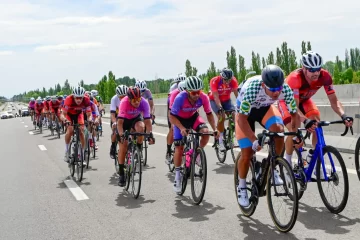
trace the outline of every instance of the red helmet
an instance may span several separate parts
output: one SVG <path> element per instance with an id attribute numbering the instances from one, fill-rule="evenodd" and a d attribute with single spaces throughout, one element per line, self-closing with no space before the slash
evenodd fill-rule
<path id="1" fill-rule="evenodd" d="M 129 87 L 129 89 L 127 91 L 127 95 L 129 99 L 139 98 L 141 97 L 141 93 L 139 88 L 137 87 Z"/>

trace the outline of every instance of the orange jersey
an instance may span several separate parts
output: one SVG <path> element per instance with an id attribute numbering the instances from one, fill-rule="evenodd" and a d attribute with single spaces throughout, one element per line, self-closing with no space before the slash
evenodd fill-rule
<path id="1" fill-rule="evenodd" d="M 219 98 L 220 101 L 223 102 L 230 100 L 231 91 L 232 92 L 234 91 L 232 90 L 237 90 L 238 86 L 238 83 L 236 78 L 234 77 L 231 79 L 229 83 L 225 83 L 225 82 L 220 76 L 216 76 L 210 80 L 210 88 L 211 92 L 209 92 L 209 96 L 210 100 L 214 100 L 214 98 L 212 92 L 218 92 Z"/>
<path id="2" fill-rule="evenodd" d="M 295 98 L 299 99 L 301 103 L 302 102 L 306 100 L 311 98 L 321 87 L 324 87 L 324 89 L 327 95 L 329 95 L 335 93 L 335 91 L 333 87 L 333 81 L 331 76 L 327 70 L 321 69 L 319 79 L 309 84 L 306 80 L 302 69 L 297 69 L 289 74 L 285 81 L 290 87 L 293 91 L 294 95 L 294 99 Z"/>
<path id="3" fill-rule="evenodd" d="M 84 97 L 80 105 L 77 105 L 75 102 L 73 95 L 69 95 L 65 100 L 64 102 L 63 111 L 73 115 L 82 113 L 85 109 L 86 112 L 91 112 L 91 102 L 89 98 L 88 97 Z"/>

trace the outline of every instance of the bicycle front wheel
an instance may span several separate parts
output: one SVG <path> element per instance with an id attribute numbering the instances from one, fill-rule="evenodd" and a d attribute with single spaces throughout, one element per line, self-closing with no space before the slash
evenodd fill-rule
<path id="1" fill-rule="evenodd" d="M 206 156 L 204 151 L 202 148 L 198 148 L 195 155 L 195 159 L 192 159 L 191 166 L 191 189 L 193 200 L 196 205 L 198 205 L 202 202 L 205 192 L 207 180 L 207 165 Z"/>
<path id="2" fill-rule="evenodd" d="M 234 164 L 236 159 L 236 158 L 234 150 L 234 133 L 232 130 L 231 132 L 229 128 L 227 131 L 228 134 L 227 138 L 228 146 L 230 149 L 231 154 Z"/>
<path id="3" fill-rule="evenodd" d="M 148 147 L 147 142 L 145 139 L 143 142 L 143 166 L 146 166 L 147 162 L 147 149 Z"/>
<path id="4" fill-rule="evenodd" d="M 270 167 L 268 174 L 266 190 L 268 206 L 269 211 L 272 219 L 277 229 L 282 232 L 287 232 L 291 230 L 296 222 L 298 211 L 297 185 L 296 182 L 295 177 L 289 164 L 285 159 L 281 157 L 277 157 L 275 160 L 275 164 L 274 168 Z M 276 185 L 274 180 L 275 176 L 273 171 L 278 171 L 282 179 L 283 183 L 282 185 Z"/>
<path id="5" fill-rule="evenodd" d="M 83 178 L 84 162 L 83 150 L 80 144 L 79 143 L 80 152 L 79 157 L 77 162 L 75 162 L 76 166 L 77 177 L 77 181 L 81 182 Z"/>
<path id="6" fill-rule="evenodd" d="M 355 149 L 355 166 L 357 174 L 359 180 L 360 182 L 360 166 L 359 159 L 360 155 L 359 157 L 360 153 L 360 138 L 358 138 Z"/>
<path id="7" fill-rule="evenodd" d="M 74 176 L 75 170 L 75 166 L 74 162 L 78 159 L 77 158 L 74 153 L 76 151 L 72 150 L 73 148 L 73 141 L 71 140 L 69 144 L 68 153 L 69 159 L 68 168 L 69 166 L 70 176 L 72 177 Z"/>
<path id="8" fill-rule="evenodd" d="M 324 173 L 322 164 L 319 158 L 317 161 L 316 170 L 316 174 L 318 189 L 322 200 L 327 209 L 332 213 L 338 214 L 345 208 L 347 203 L 349 191 L 349 187 L 347 171 L 345 164 L 341 155 L 337 149 L 329 145 L 323 148 L 324 157 L 328 155 L 329 160 L 324 158 L 325 167 L 325 171 L 328 178 L 328 182 L 324 178 Z M 335 163 L 334 159 L 338 159 L 338 163 Z M 334 200 L 329 198 L 334 195 Z M 332 154 L 335 158 L 331 156 Z M 340 200 L 339 202 L 336 200 Z"/>
<path id="9" fill-rule="evenodd" d="M 141 187 L 142 173 L 142 167 L 140 151 L 137 148 L 134 152 L 133 158 L 132 161 L 132 174 L 131 178 L 132 182 L 132 193 L 134 198 L 137 199 L 139 196 Z"/>

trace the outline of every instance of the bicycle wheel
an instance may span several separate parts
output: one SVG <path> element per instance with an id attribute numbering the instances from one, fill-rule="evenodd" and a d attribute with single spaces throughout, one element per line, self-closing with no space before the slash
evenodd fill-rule
<path id="1" fill-rule="evenodd" d="M 182 185 L 181 192 L 177 194 L 179 195 L 183 195 L 185 191 L 187 186 L 188 176 L 188 171 L 190 171 L 190 169 L 186 168 L 185 162 L 186 164 L 186 160 L 185 156 L 182 156 L 182 161 L 180 173 L 182 180 Z"/>
<path id="2" fill-rule="evenodd" d="M 147 162 L 147 149 L 148 147 L 147 142 L 144 138 L 143 145 L 143 156 L 142 154 L 143 158 L 143 166 L 146 166 Z"/>
<path id="3" fill-rule="evenodd" d="M 57 136 L 60 140 L 60 127 L 58 122 L 56 122 L 56 126 Z"/>
<path id="4" fill-rule="evenodd" d="M 214 145 L 215 150 L 216 154 L 217 157 L 220 163 L 224 163 L 226 159 L 227 151 L 220 151 L 219 148 L 219 140 L 216 139 Z"/>
<path id="5" fill-rule="evenodd" d="M 360 146 L 360 138 L 358 138 L 355 149 L 355 166 L 357 174 L 359 180 L 360 182 L 360 166 L 359 162 Z"/>
<path id="6" fill-rule="evenodd" d="M 115 152 L 115 156 L 114 163 L 115 169 L 115 173 L 119 175 L 119 168 L 118 157 L 118 153 L 116 147 L 117 149 L 117 145 L 116 143 Z"/>
<path id="7" fill-rule="evenodd" d="M 302 167 L 298 166 L 295 168 L 293 170 L 297 184 L 298 184 L 297 188 L 298 192 L 298 199 L 300 200 L 302 197 L 307 187 L 307 185 L 306 176 Z M 297 158 L 297 159 L 301 159 L 302 162 L 303 160 L 301 155 L 300 157 L 300 153 L 298 149 L 294 148 Z"/>
<path id="8" fill-rule="evenodd" d="M 191 166 L 191 189 L 193 200 L 196 205 L 200 204 L 203 199 L 205 192 L 206 188 L 207 176 L 207 167 L 206 156 L 204 151 L 202 148 L 198 148 L 195 155 L 195 159 L 192 159 Z M 200 190 L 201 191 L 197 193 L 195 181 L 196 179 L 194 178 L 198 178 L 201 185 Z M 199 170 L 196 170 L 196 167 L 199 167 Z"/>
<path id="9" fill-rule="evenodd" d="M 136 148 L 135 152 L 134 150 L 134 153 L 132 161 L 132 174 L 131 178 L 132 184 L 132 193 L 134 198 L 137 199 L 139 196 L 141 187 L 142 173 L 142 168 L 141 157 L 139 149 Z"/>
<path id="10" fill-rule="evenodd" d="M 80 152 L 79 157 L 77 162 L 76 163 L 77 180 L 77 181 L 81 182 L 83 178 L 84 162 L 83 150 L 80 143 L 79 142 Z"/>
<path id="11" fill-rule="evenodd" d="M 126 181 L 125 190 L 128 191 L 130 185 L 131 173 L 132 168 L 131 163 L 131 155 L 130 151 L 131 151 L 129 148 L 126 154 L 124 170 L 125 170 L 125 177 Z"/>
<path id="12" fill-rule="evenodd" d="M 75 165 L 74 163 L 77 159 L 77 153 L 76 155 L 74 154 L 75 150 L 74 151 L 73 141 L 71 140 L 69 144 L 68 153 L 69 159 L 68 168 L 69 166 L 70 176 L 72 177 L 74 176 L 75 170 Z"/>
<path id="13" fill-rule="evenodd" d="M 99 132 L 99 128 L 97 128 L 96 135 L 97 141 L 99 141 L 100 133 Z"/>
<path id="14" fill-rule="evenodd" d="M 235 162 L 234 171 L 234 183 L 235 191 L 236 201 L 241 211 L 244 215 L 244 216 L 248 217 L 252 216 L 256 209 L 257 203 L 257 201 L 250 201 L 250 199 L 258 199 L 258 197 L 253 195 L 257 189 L 254 185 L 253 179 L 255 179 L 255 176 L 253 163 L 251 160 L 248 173 L 246 177 L 246 187 L 248 192 L 250 205 L 246 207 L 241 206 L 238 202 L 238 189 L 239 181 L 238 162 L 239 161 L 241 156 L 241 152 L 240 151 L 236 158 Z"/>
<path id="15" fill-rule="evenodd" d="M 323 170 L 321 162 L 318 158 L 317 162 L 316 169 L 316 174 L 318 189 L 322 200 L 327 209 L 332 213 L 340 213 L 345 207 L 347 203 L 349 191 L 349 187 L 347 171 L 345 164 L 341 155 L 337 149 L 329 145 L 328 145 L 323 148 L 323 152 L 324 156 L 328 154 L 330 161 L 327 161 L 324 159 L 326 173 L 328 177 L 328 182 L 325 181 L 323 175 Z M 329 188 L 333 190 L 329 193 L 333 195 L 343 192 L 343 197 L 336 197 L 336 195 L 334 200 L 341 199 L 341 203 L 335 203 L 329 200 L 325 195 L 324 188 L 329 192 Z M 337 159 L 339 163 L 335 164 L 333 157 L 329 157 L 331 152 Z M 338 186 L 343 182 L 343 187 L 338 188 L 334 188 Z M 323 183 L 328 184 L 326 187 L 321 186 Z M 331 187 L 330 183 L 334 183 Z M 341 169 L 339 169 L 339 164 Z M 343 175 L 343 178 L 340 176 Z M 333 165 L 335 168 L 334 170 Z"/>
<path id="16" fill-rule="evenodd" d="M 93 135 L 91 135 L 93 144 L 93 147 L 91 148 L 93 155 L 94 160 L 96 155 L 95 140 L 94 142 L 95 139 Z"/>
<path id="17" fill-rule="evenodd" d="M 174 161 L 173 156 L 174 158 L 175 148 L 174 144 L 172 144 L 171 149 L 171 162 L 168 166 L 170 172 L 173 172 L 175 168 Z"/>
<path id="18" fill-rule="evenodd" d="M 90 154 L 90 143 L 88 139 L 87 144 L 87 146 L 85 152 L 86 152 L 85 154 L 86 168 L 87 170 L 89 166 Z"/>
<path id="19" fill-rule="evenodd" d="M 228 146 L 230 150 L 233 161 L 235 164 L 236 155 L 235 157 L 234 146 L 234 131 L 230 131 L 229 126 L 227 132 L 228 133 L 227 140 Z"/>
<path id="20" fill-rule="evenodd" d="M 295 177 L 289 164 L 285 159 L 281 157 L 276 157 L 274 168 L 270 167 L 267 178 L 267 182 L 266 191 L 268 207 L 271 217 L 275 225 L 279 231 L 283 232 L 287 232 L 291 230 L 296 222 L 298 211 L 298 198 L 293 196 L 297 196 L 297 186 L 296 182 Z M 281 175 L 285 184 L 276 186 L 273 180 L 273 171 L 278 170 L 281 172 L 280 177 Z M 285 212 L 284 214 L 286 219 L 284 220 L 280 219 L 280 216 L 278 216 L 281 212 Z M 275 210 L 276 205 L 277 205 L 285 210 Z M 275 200 L 280 200 L 280 204 L 275 204 Z M 290 188 L 288 186 L 291 184 Z"/>

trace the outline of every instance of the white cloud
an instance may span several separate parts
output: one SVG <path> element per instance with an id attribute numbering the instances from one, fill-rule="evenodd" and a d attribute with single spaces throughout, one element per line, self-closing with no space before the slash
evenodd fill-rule
<path id="1" fill-rule="evenodd" d="M 313 49 L 322 54 L 325 60 L 334 60 L 337 54 L 343 59 L 345 48 L 360 47 L 358 43 L 360 23 L 357 10 L 360 6 L 360 2 L 352 0 L 332 1 L 325 2 L 320 0 L 274 0 L 270 1 L 262 0 L 245 1 L 241 0 L 196 0 L 169 0 L 165 2 L 174 6 L 171 10 L 151 17 L 146 16 L 147 8 L 155 4 L 157 0 L 105 0 L 114 8 L 105 13 L 89 12 L 88 8 L 72 8 L 68 6 L 53 6 L 52 1 L 42 0 L 42 4 L 36 5 L 13 0 L 2 0 L 0 4 L 0 45 L 10 51 L 15 51 L 17 58 L 10 56 L 1 62 L 0 74 L 20 82 L 32 79 L 28 87 L 34 89 L 34 85 L 49 87 L 68 78 L 75 83 L 81 79 L 87 82 L 96 82 L 111 69 L 118 76 L 127 75 L 143 79 L 152 79 L 157 73 L 159 77 L 168 78 L 184 70 L 185 60 L 189 59 L 200 72 L 205 72 L 213 60 L 218 69 L 226 65 L 226 53 L 232 45 L 245 59 L 247 66 L 251 61 L 251 50 L 259 53 L 261 57 L 266 57 L 270 51 L 275 51 L 284 40 L 299 55 L 302 40 L 311 41 Z M 29 89 L 0 89 L 0 95 L 28 90 Z M 99 7 L 99 12 L 104 1 L 93 0 Z M 29 62 L 38 63 L 38 68 L 28 64 Z M 18 86 L 25 88 L 27 83 Z M 23 46 L 30 46 L 25 51 Z M 54 74 L 59 78 L 53 79 Z"/>
<path id="2" fill-rule="evenodd" d="M 50 45 L 40 46 L 35 48 L 34 51 L 36 52 L 40 52 L 59 51 L 72 51 L 84 49 L 92 49 L 101 48 L 105 46 L 101 43 L 97 42 L 84 42 L 84 43 L 64 44 Z"/>
<path id="3" fill-rule="evenodd" d="M 13 51 L 0 51 L 0 56 L 11 55 L 13 54 Z"/>

